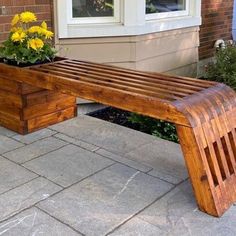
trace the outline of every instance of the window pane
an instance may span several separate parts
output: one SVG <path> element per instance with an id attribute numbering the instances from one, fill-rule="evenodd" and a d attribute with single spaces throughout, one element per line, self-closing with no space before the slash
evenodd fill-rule
<path id="1" fill-rule="evenodd" d="M 169 12 L 185 10 L 186 8 L 186 0 L 146 0 L 146 13 L 149 14 L 156 13 Z"/>
<path id="2" fill-rule="evenodd" d="M 114 15 L 114 0 L 74 0 L 72 1 L 73 7 L 73 17 L 113 17 Z"/>

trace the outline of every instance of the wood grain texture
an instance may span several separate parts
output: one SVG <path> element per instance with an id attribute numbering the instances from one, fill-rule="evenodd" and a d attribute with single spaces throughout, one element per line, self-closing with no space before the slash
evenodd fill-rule
<path id="1" fill-rule="evenodd" d="M 0 73 L 0 125 L 22 134 L 26 134 L 59 122 L 72 118 L 76 116 L 76 98 L 68 95 L 53 91 L 51 91 L 31 85 L 19 81 L 15 81 Z"/>
<path id="2" fill-rule="evenodd" d="M 176 124 L 178 134 L 199 209 L 214 216 L 221 216 L 236 200 L 236 95 L 234 91 L 225 85 L 214 82 L 182 77 L 165 75 L 156 73 L 138 71 L 104 65 L 96 63 L 65 59 L 56 62 L 22 69 L 5 65 L 0 65 L 0 74 L 10 79 L 12 83 L 24 83 L 45 90 L 50 90 L 58 94 L 62 93 L 87 99 L 151 117 L 168 121 Z M 29 130 L 37 129 L 45 125 L 44 119 L 39 119 L 33 116 L 28 122 Z M 37 92 L 22 100 L 23 104 L 30 104 L 36 107 L 41 104 Z M 63 120 L 64 116 L 59 112 L 47 114 L 45 120 Z M 50 99 L 54 99 L 50 92 L 42 96 L 42 104 L 48 104 Z M 73 108 L 67 108 L 67 119 L 74 112 Z M 29 118 L 31 112 L 23 114 Z M 18 91 L 17 86 L 13 89 Z"/>

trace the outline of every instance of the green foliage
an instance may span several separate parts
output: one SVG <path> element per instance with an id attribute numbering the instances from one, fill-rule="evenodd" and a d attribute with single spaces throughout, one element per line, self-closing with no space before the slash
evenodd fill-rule
<path id="1" fill-rule="evenodd" d="M 207 66 L 206 69 L 205 79 L 211 80 L 219 82 L 224 83 L 229 86 L 236 90 L 236 49 L 235 45 L 231 45 L 224 48 L 226 49 L 221 49 L 217 51 L 215 57 L 215 61 Z"/>
<path id="2" fill-rule="evenodd" d="M 161 138 L 178 143 L 178 137 L 177 135 L 175 126 L 173 124 L 166 122 L 162 120 L 158 120 L 147 117 L 133 113 L 132 113 L 129 118 L 129 121 L 133 123 L 134 124 L 138 124 L 140 127 L 140 131 L 142 131 L 153 135 L 157 137 Z"/>
<path id="3" fill-rule="evenodd" d="M 23 43 L 13 42 L 11 39 L 12 34 L 11 32 L 8 39 L 4 42 L 2 47 L 0 47 L 0 58 L 2 58 L 10 62 L 15 62 L 18 64 L 25 64 L 29 63 L 33 64 L 37 62 L 41 62 L 48 61 L 55 57 L 56 51 L 49 43 L 45 43 L 43 47 L 39 50 L 35 50 L 27 46 L 27 41 L 21 42 Z"/>

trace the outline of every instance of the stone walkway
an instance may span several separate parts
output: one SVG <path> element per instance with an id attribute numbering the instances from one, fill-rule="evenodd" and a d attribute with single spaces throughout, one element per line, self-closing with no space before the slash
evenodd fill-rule
<path id="1" fill-rule="evenodd" d="M 26 136 L 22 136 L 0 127 L 0 235 L 23 236 L 29 235 L 58 236 L 70 236 L 77 235 L 100 236 L 104 235 L 121 236 L 196 235 L 223 235 L 221 236 L 236 235 L 236 206 L 232 206 L 228 212 L 220 219 L 215 218 L 198 211 L 190 185 L 179 145 L 158 139 L 148 135 L 110 123 L 86 116 L 82 115 L 76 118 Z"/>

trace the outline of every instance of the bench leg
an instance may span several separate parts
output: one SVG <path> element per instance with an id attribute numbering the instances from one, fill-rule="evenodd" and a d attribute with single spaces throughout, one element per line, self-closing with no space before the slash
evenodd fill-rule
<path id="1" fill-rule="evenodd" d="M 214 216 L 221 216 L 236 200 L 236 133 L 235 112 L 232 112 L 230 116 L 218 117 L 194 128 L 176 125 L 179 138 L 186 164 L 197 202 L 200 210 Z"/>

